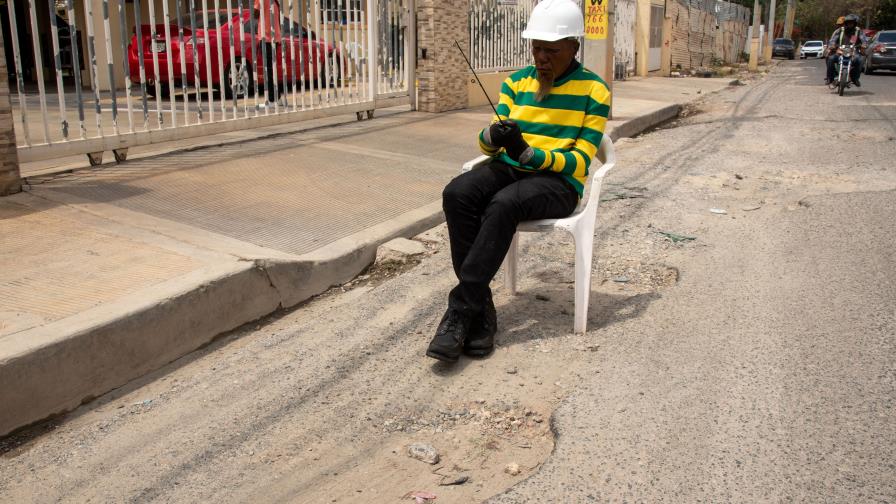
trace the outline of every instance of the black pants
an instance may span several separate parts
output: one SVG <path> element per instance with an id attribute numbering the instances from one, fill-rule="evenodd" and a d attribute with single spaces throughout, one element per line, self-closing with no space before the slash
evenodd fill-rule
<path id="1" fill-rule="evenodd" d="M 850 70 L 849 80 L 857 83 L 861 75 L 863 58 L 857 53 L 853 55 Z M 827 57 L 827 78 L 830 82 L 837 78 L 837 74 L 835 68 L 836 63 L 840 56 L 835 54 Z"/>
<path id="2" fill-rule="evenodd" d="M 264 65 L 265 79 L 264 83 L 268 102 L 276 102 L 279 93 L 275 93 L 275 80 L 274 65 L 276 57 L 276 44 L 269 42 L 262 42 L 262 46 L 261 49 L 264 60 Z"/>
<path id="3" fill-rule="evenodd" d="M 491 294 L 489 283 L 497 272 L 509 248 L 518 224 L 523 221 L 546 218 L 562 218 L 572 213 L 578 204 L 578 195 L 574 188 L 558 174 L 549 172 L 523 172 L 498 161 L 493 161 L 485 166 L 460 175 L 451 181 L 443 191 L 443 207 L 448 227 L 453 266 L 459 282 L 449 295 L 449 307 L 470 316 L 480 313 Z"/>

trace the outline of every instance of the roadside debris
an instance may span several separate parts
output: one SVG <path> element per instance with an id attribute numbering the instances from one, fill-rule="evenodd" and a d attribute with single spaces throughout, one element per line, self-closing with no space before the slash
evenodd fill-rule
<path id="1" fill-rule="evenodd" d="M 536 300 L 543 301 L 549 301 L 550 299 L 551 298 L 547 296 L 542 294 L 536 294 L 535 297 Z"/>
<path id="2" fill-rule="evenodd" d="M 407 499 L 411 498 L 415 499 L 416 504 L 426 504 L 431 502 L 437 498 L 437 496 L 431 492 L 421 491 L 412 491 L 404 495 L 402 499 Z"/>
<path id="3" fill-rule="evenodd" d="M 679 234 L 671 232 L 659 231 L 658 230 L 658 234 L 662 235 L 674 243 L 696 240 L 696 237 Z"/>
<path id="4" fill-rule="evenodd" d="M 408 446 L 408 456 L 426 463 L 433 465 L 439 462 L 440 456 L 436 449 L 431 445 L 423 443 L 415 443 Z"/>
<path id="5" fill-rule="evenodd" d="M 742 207 L 742 210 L 745 211 L 752 211 L 760 209 L 763 206 L 759 205 L 751 205 L 753 206 L 748 206 Z"/>
<path id="6" fill-rule="evenodd" d="M 617 276 L 619 277 L 615 277 L 612 279 L 614 282 L 621 283 L 627 283 L 631 280 L 626 276 Z"/>
<path id="7" fill-rule="evenodd" d="M 727 212 L 725 209 L 717 208 L 710 208 L 709 211 L 714 214 L 723 215 L 727 214 Z"/>
<path id="8" fill-rule="evenodd" d="M 600 198 L 601 202 L 609 201 L 626 199 L 645 198 L 644 194 L 640 192 L 618 191 L 611 191 L 606 195 Z"/>
<path id="9" fill-rule="evenodd" d="M 504 472 L 512 476 L 515 476 L 520 474 L 521 470 L 519 464 L 515 463 L 510 463 L 505 467 Z"/>
<path id="10" fill-rule="evenodd" d="M 469 481 L 469 476 L 465 475 L 458 475 L 460 476 L 453 477 L 447 476 L 442 478 L 442 479 L 439 483 L 440 486 L 444 486 L 461 485 Z"/>

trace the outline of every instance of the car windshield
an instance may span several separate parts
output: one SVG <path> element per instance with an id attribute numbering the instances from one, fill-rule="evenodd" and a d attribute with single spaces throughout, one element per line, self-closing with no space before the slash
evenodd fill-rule
<path id="1" fill-rule="evenodd" d="M 896 32 L 887 32 L 883 33 L 879 33 L 878 42 L 887 43 L 891 43 L 896 42 Z"/>
<path id="2" fill-rule="evenodd" d="M 821 41 L 810 41 L 806 43 L 805 42 L 804 47 L 822 47 L 822 45 L 823 45 Z"/>
<path id="3" fill-rule="evenodd" d="M 775 39 L 773 44 L 782 45 L 791 45 L 793 44 L 792 40 L 788 39 Z"/>

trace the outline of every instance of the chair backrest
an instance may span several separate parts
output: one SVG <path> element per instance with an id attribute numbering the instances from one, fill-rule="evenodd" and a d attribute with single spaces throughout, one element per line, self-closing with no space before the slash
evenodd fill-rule
<path id="1" fill-rule="evenodd" d="M 611 169 L 615 167 L 616 161 L 615 150 L 612 141 L 608 135 L 604 134 L 600 143 L 596 157 L 603 161 L 601 167 L 596 170 L 589 170 L 589 174 L 587 179 L 583 196 L 574 214 L 582 212 L 587 208 L 599 204 L 599 199 L 602 179 Z M 590 166 L 593 168 L 595 163 Z"/>

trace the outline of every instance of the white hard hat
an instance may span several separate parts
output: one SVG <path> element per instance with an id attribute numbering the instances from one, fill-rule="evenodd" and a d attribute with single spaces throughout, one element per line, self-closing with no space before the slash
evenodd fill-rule
<path id="1" fill-rule="evenodd" d="M 581 7 L 571 0 L 542 0 L 533 9 L 526 28 L 522 34 L 522 38 L 539 40 L 552 42 L 566 38 L 584 36 L 584 21 Z"/>

